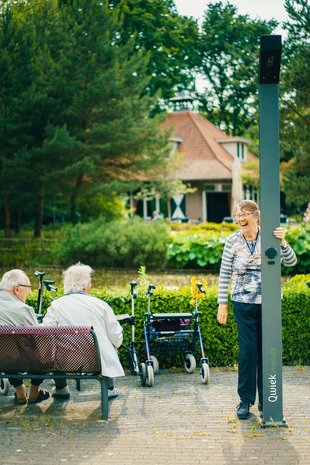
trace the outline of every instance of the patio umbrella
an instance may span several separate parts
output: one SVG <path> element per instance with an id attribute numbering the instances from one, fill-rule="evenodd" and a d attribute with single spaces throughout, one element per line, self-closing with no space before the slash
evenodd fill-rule
<path id="1" fill-rule="evenodd" d="M 238 157 L 235 157 L 232 167 L 232 202 L 231 215 L 233 216 L 234 213 L 236 209 L 237 203 L 243 200 L 244 198 L 242 182 L 241 175 L 241 165 L 240 161 Z"/>

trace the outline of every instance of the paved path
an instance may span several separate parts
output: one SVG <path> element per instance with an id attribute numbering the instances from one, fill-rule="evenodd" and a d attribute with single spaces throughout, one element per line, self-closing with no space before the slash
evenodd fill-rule
<path id="1" fill-rule="evenodd" d="M 198 371 L 192 375 L 177 371 L 164 370 L 157 375 L 153 388 L 141 388 L 138 379 L 129 375 L 118 381 L 119 398 L 110 402 L 110 418 L 107 422 L 101 420 L 99 382 L 82 382 L 82 392 L 78 393 L 71 383 L 72 395 L 70 401 L 58 401 L 51 399 L 38 405 L 14 406 L 12 387 L 7 397 L 0 396 L 0 463 L 4 465 L 14 465 L 30 463 L 34 465 L 191 465 L 310 465 L 310 367 L 286 367 L 283 372 L 284 380 L 284 411 L 289 428 L 261 428 L 258 424 L 258 413 L 255 406 L 250 420 L 240 421 L 235 418 L 235 407 L 238 401 L 236 393 L 237 373 L 231 369 L 211 369 L 211 380 L 208 386 L 201 384 Z M 46 387 L 50 388 L 49 382 L 45 382 Z"/>

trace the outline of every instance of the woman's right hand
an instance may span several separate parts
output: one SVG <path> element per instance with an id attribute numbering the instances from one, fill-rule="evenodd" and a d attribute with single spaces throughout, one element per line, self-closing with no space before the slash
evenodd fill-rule
<path id="1" fill-rule="evenodd" d="M 225 324 L 227 323 L 228 315 L 228 304 L 227 304 L 221 303 L 223 304 L 219 304 L 218 310 L 217 319 L 220 324 Z"/>

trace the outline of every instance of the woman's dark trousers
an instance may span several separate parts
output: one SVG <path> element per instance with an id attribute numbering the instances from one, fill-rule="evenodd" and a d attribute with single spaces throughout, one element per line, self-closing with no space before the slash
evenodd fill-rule
<path id="1" fill-rule="evenodd" d="M 259 400 L 262 404 L 262 340 L 261 309 L 261 304 L 249 304 L 233 302 L 233 307 L 238 330 L 239 347 L 238 368 L 238 393 L 241 401 L 248 402 L 254 405 L 256 396 L 256 387 L 258 388 Z"/>

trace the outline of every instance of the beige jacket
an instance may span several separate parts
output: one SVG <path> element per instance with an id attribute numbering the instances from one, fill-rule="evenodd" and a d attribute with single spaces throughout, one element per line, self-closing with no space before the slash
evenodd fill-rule
<path id="1" fill-rule="evenodd" d="M 0 325 L 7 325 L 30 326 L 38 326 L 38 322 L 33 308 L 26 304 L 22 302 L 9 292 L 0 289 Z"/>
<path id="2" fill-rule="evenodd" d="M 102 375 L 110 377 L 115 377 L 124 376 L 124 371 L 118 357 L 116 349 L 122 344 L 123 338 L 123 331 L 121 326 L 116 319 L 115 315 L 111 307 L 105 302 L 86 293 L 73 293 L 54 300 L 48 309 L 42 323 L 43 326 L 93 326 L 98 340 L 101 354 Z"/>

